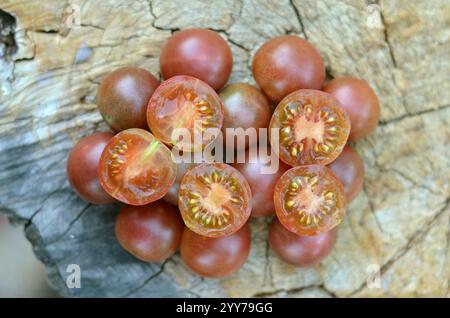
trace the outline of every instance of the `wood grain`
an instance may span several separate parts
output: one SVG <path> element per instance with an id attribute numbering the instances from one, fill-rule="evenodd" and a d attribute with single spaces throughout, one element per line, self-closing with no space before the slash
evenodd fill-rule
<path id="1" fill-rule="evenodd" d="M 80 297 L 97 296 L 138 297 L 173 296 L 290 296 L 294 297 L 399 296 L 449 296 L 450 188 L 450 6 L 448 1 L 382 1 L 375 3 L 360 1 L 314 1 L 308 0 L 276 1 L 249 0 L 191 1 L 157 0 L 125 2 L 115 0 L 103 1 L 25 1 L 3 0 L 0 5 L 0 209 L 17 222 L 22 222 L 37 255 L 46 265 L 50 282 L 62 295 Z M 252 81 L 250 67 L 251 59 L 256 49 L 266 40 L 279 34 L 296 34 L 311 41 L 323 55 L 329 76 L 353 75 L 368 80 L 380 97 L 382 107 L 381 124 L 370 137 L 355 144 L 365 163 L 366 175 L 364 190 L 350 206 L 333 254 L 319 266 L 308 269 L 297 269 L 284 264 L 267 248 L 267 220 L 252 221 L 253 243 L 250 258 L 238 274 L 222 280 L 202 279 L 190 273 L 176 255 L 163 264 L 147 264 L 137 261 L 118 246 L 113 235 L 113 221 L 118 207 L 98 207 L 84 203 L 70 190 L 65 173 L 67 153 L 81 137 L 95 131 L 108 130 L 96 109 L 95 96 L 98 83 L 105 74 L 119 66 L 138 65 L 158 75 L 158 55 L 162 45 L 175 30 L 196 26 L 218 31 L 231 45 L 235 62 L 230 81 Z M 66 288 L 67 265 L 80 264 L 82 275 L 80 290 Z M 366 284 L 373 270 L 380 268 L 381 283 L 378 289 Z"/>

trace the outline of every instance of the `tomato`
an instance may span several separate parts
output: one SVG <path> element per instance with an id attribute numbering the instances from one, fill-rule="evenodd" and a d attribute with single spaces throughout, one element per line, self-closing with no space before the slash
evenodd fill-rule
<path id="1" fill-rule="evenodd" d="M 160 55 L 160 67 L 163 78 L 168 79 L 177 75 L 187 75 L 195 77 L 207 83 L 217 91 L 224 86 L 228 79 L 231 72 L 233 63 L 231 50 L 226 41 L 216 32 L 206 29 L 193 28 L 180 31 L 174 33 L 164 46 Z"/>
<path id="2" fill-rule="evenodd" d="M 254 129 L 256 138 L 258 136 L 259 128 L 268 128 L 272 113 L 270 104 L 264 94 L 260 92 L 257 88 L 249 84 L 243 83 L 235 83 L 225 87 L 220 93 L 219 95 L 224 105 L 224 120 L 222 130 L 226 137 L 226 129 L 231 128 Z M 235 141 L 235 149 L 239 149 L 237 144 Z M 246 140 L 246 146 L 249 145 L 248 140 Z"/>
<path id="3" fill-rule="evenodd" d="M 80 140 L 70 152 L 67 163 L 67 173 L 70 184 L 76 193 L 85 201 L 95 204 L 108 204 L 116 201 L 115 199 L 105 192 L 100 183 L 97 172 L 101 154 L 109 140 L 113 137 L 113 133 L 95 133 Z"/>
<path id="4" fill-rule="evenodd" d="M 145 206 L 124 206 L 119 213 L 116 219 L 115 228 L 116 237 L 121 246 L 130 253 L 142 261 L 151 262 L 162 262 L 176 252 L 180 244 L 184 225 L 177 209 L 167 203 L 161 201 L 157 201 Z"/>
<path id="5" fill-rule="evenodd" d="M 309 166 L 300 166 L 292 168 L 283 174 L 276 184 L 274 192 L 274 201 L 276 214 L 281 223 L 290 231 L 298 235 L 316 235 L 330 230 L 339 224 L 342 220 L 345 214 L 345 195 L 343 185 L 331 171 L 329 168 L 319 165 L 311 165 Z"/>
<path id="6" fill-rule="evenodd" d="M 290 93 L 300 89 L 321 89 L 325 76 L 325 67 L 321 57 L 317 50 L 308 42 L 296 36 L 290 35 L 286 35 L 271 39 L 263 44 L 255 54 L 252 65 L 253 74 L 256 81 L 272 102 L 277 103 Z"/>
<path id="7" fill-rule="evenodd" d="M 234 168 L 226 164 L 218 163 L 209 164 L 205 163 L 190 169 L 184 176 L 181 182 L 179 193 L 179 208 L 184 221 L 187 227 L 193 231 L 203 236 L 214 237 L 229 235 L 240 229 L 247 221 L 250 215 L 252 206 L 252 195 L 249 184 L 241 174 Z"/>
<path id="8" fill-rule="evenodd" d="M 245 163 L 236 163 L 233 165 L 245 178 L 249 183 L 253 196 L 251 217 L 271 216 L 275 211 L 273 199 L 275 185 L 278 180 L 290 167 L 281 162 L 276 158 L 278 161 L 278 169 L 272 173 L 263 173 L 263 167 L 268 168 L 271 166 L 271 162 L 263 162 L 257 152 L 249 151 Z M 265 149 L 263 153 L 268 153 Z"/>
<path id="9" fill-rule="evenodd" d="M 274 112 L 270 124 L 271 129 L 275 128 L 279 129 L 279 158 L 291 166 L 314 164 L 321 164 L 325 165 L 333 161 L 341 152 L 346 143 L 350 130 L 350 122 L 348 116 L 342 109 L 337 101 L 327 93 L 315 90 L 298 90 L 285 97 L 278 105 Z M 278 150 L 274 145 L 276 141 L 271 138 L 272 149 Z"/>
<path id="10" fill-rule="evenodd" d="M 343 184 L 347 203 L 350 203 L 357 195 L 361 190 L 363 186 L 364 178 L 364 165 L 362 160 L 358 153 L 347 145 L 342 152 L 335 161 L 334 161 L 328 166 L 333 172 L 340 180 Z"/>
<path id="11" fill-rule="evenodd" d="M 289 231 L 281 224 L 277 218 L 274 218 L 269 229 L 269 242 L 271 247 L 281 259 L 290 264 L 296 266 L 311 266 L 319 263 L 331 252 L 336 240 L 337 232 L 337 227 L 327 232 L 324 232 L 314 236 L 299 236 Z"/>
<path id="12" fill-rule="evenodd" d="M 154 91 L 160 83 L 152 74 L 145 70 L 137 67 L 123 67 L 112 72 L 104 77 L 99 86 L 96 101 L 100 112 L 108 125 L 112 127 L 115 131 L 119 131 L 130 128 L 138 128 L 147 129 L 146 115 L 146 111 L 149 99 Z"/>
<path id="13" fill-rule="evenodd" d="M 224 237 L 211 238 L 202 236 L 193 232 L 187 228 L 184 230 L 181 243 L 180 250 L 181 257 L 184 262 L 192 271 L 201 276 L 218 278 L 230 275 L 240 269 L 245 262 L 249 254 L 251 243 L 251 233 L 248 225 L 244 225 L 240 230 L 228 236 Z"/>
<path id="14" fill-rule="evenodd" d="M 147 119 L 149 127 L 156 137 L 165 143 L 189 151 L 196 151 L 202 149 L 214 141 L 216 135 L 207 136 L 203 134 L 206 128 L 212 128 L 221 129 L 223 122 L 223 106 L 219 97 L 212 88 L 201 80 L 188 76 L 175 76 L 163 82 L 156 90 L 150 99 L 147 111 Z M 176 128 L 184 128 L 188 130 L 191 138 L 183 138 L 184 136 L 175 139 L 173 135 Z M 203 135 L 203 139 L 201 144 L 195 143 L 194 139 L 195 135 Z"/>
<path id="15" fill-rule="evenodd" d="M 343 109 L 347 112 L 351 122 L 351 130 L 349 138 L 351 140 L 356 140 L 365 137 L 375 129 L 378 123 L 380 115 L 380 107 L 378 97 L 369 85 L 363 80 L 350 77 L 343 77 L 341 78 L 337 78 L 331 81 L 324 87 L 324 91 L 329 93 L 338 100 Z"/>
<path id="16" fill-rule="evenodd" d="M 101 156 L 99 168 L 99 175 L 100 181 L 104 189 L 112 196 L 125 203 L 133 205 L 144 205 L 157 200 L 165 195 L 174 182 L 176 177 L 177 167 L 170 150 L 147 131 L 133 128 L 122 131 L 113 137 L 106 146 Z"/>

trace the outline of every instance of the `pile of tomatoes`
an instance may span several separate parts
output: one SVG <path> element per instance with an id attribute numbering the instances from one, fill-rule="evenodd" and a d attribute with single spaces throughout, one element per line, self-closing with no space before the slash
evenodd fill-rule
<path id="1" fill-rule="evenodd" d="M 365 81 L 349 77 L 334 79 L 325 84 L 325 67 L 319 53 L 309 42 L 292 35 L 277 37 L 266 42 L 255 53 L 252 64 L 253 75 L 261 90 L 247 83 L 234 83 L 225 87 L 232 69 L 232 53 L 226 41 L 217 33 L 204 29 L 187 29 L 173 34 L 161 51 L 160 64 L 162 83 L 146 70 L 135 67 L 120 68 L 105 76 L 99 86 L 96 101 L 101 115 L 115 133 L 103 132 L 88 136 L 79 141 L 69 155 L 67 167 L 69 182 L 82 199 L 95 204 L 108 204 L 119 201 L 124 204 L 117 217 L 115 227 L 116 238 L 123 248 L 141 260 L 149 262 L 162 262 L 180 249 L 181 258 L 192 271 L 205 277 L 222 277 L 236 272 L 248 258 L 252 237 L 248 224 L 249 217 L 273 216 L 268 239 L 273 250 L 286 262 L 298 266 L 308 266 L 320 262 L 331 250 L 336 238 L 336 228 L 344 217 L 346 207 L 362 188 L 364 171 L 362 159 L 346 143 L 366 136 L 377 126 L 380 111 L 377 96 Z M 224 146 L 244 152 L 246 161 L 242 162 L 226 159 L 213 162 L 176 162 L 173 149 L 181 149 L 183 153 L 195 154 L 203 151 L 218 140 L 219 134 L 206 136 L 207 129 L 215 129 L 223 136 L 227 128 L 268 129 L 271 147 L 256 141 Z M 279 168 L 273 173 L 263 173 L 263 168 L 271 164 L 254 155 L 265 147 L 264 151 L 273 151 Z M 187 137 L 173 135 L 180 127 L 189 133 Z M 199 142 L 192 142 L 196 135 L 204 136 Z"/>

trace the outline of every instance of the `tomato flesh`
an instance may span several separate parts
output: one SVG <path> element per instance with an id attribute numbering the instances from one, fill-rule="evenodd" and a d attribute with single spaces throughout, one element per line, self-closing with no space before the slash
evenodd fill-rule
<path id="1" fill-rule="evenodd" d="M 218 163 L 211 164 L 201 164 L 189 170 L 184 176 L 181 182 L 179 193 L 179 207 L 186 226 L 196 233 L 202 235 L 210 237 L 216 237 L 229 235 L 235 232 L 245 224 L 250 215 L 252 207 L 252 195 L 249 184 L 241 174 L 234 168 L 226 164 Z"/>
<path id="2" fill-rule="evenodd" d="M 175 181 L 177 167 L 170 150 L 150 133 L 142 129 L 136 129 L 132 128 L 123 131 L 114 136 L 107 145 L 104 150 L 100 159 L 99 174 L 100 181 L 104 189 L 112 196 L 122 202 L 133 205 L 144 205 L 155 201 L 164 196 Z"/>
<path id="3" fill-rule="evenodd" d="M 298 235 L 314 235 L 331 230 L 341 222 L 345 214 L 345 192 L 342 184 L 332 172 L 329 168 L 319 165 L 310 165 L 308 166 L 300 166 L 292 168 L 285 173 L 283 175 L 276 184 L 274 192 L 274 199 L 276 215 L 283 226 L 290 231 Z"/>
<path id="4" fill-rule="evenodd" d="M 160 85 L 151 97 L 147 110 L 147 119 L 149 127 L 156 137 L 168 145 L 175 146 L 186 151 L 196 151 L 202 149 L 214 141 L 217 136 L 207 136 L 203 134 L 207 128 L 216 128 L 219 132 L 222 126 L 224 114 L 223 105 L 215 91 L 207 84 L 200 80 L 190 76 L 174 76 Z M 176 128 L 185 128 L 189 134 L 189 138 L 174 134 Z M 201 144 L 194 139 L 196 135 L 204 137 Z"/>

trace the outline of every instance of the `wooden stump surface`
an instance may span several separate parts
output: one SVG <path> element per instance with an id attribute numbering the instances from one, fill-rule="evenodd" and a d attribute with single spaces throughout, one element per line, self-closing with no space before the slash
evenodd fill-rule
<path id="1" fill-rule="evenodd" d="M 202 1 L 156 0 L 143 1 L 1 0 L 0 8 L 0 209 L 17 222 L 22 222 L 37 255 L 46 265 L 50 282 L 62 295 L 79 297 L 92 296 L 144 297 L 161 296 L 295 296 L 343 297 L 350 296 L 449 296 L 450 268 L 449 263 L 450 223 L 450 5 L 448 1 L 334 1 L 293 0 L 289 1 L 235 0 Z M 379 95 L 382 108 L 380 125 L 371 136 L 354 144 L 364 160 L 366 175 L 363 191 L 349 208 L 332 255 L 315 268 L 299 269 L 287 265 L 276 257 L 267 244 L 267 220 L 252 221 L 253 243 L 249 260 L 237 274 L 221 280 L 204 279 L 190 273 L 177 255 L 162 264 L 148 264 L 137 261 L 118 246 L 113 234 L 113 224 L 117 208 L 92 206 L 80 200 L 69 187 L 65 170 L 68 152 L 81 137 L 95 131 L 107 130 L 96 108 L 95 96 L 99 81 L 107 73 L 120 66 L 139 65 L 158 75 L 158 57 L 161 47 L 174 31 L 190 27 L 200 27 L 214 29 L 230 43 L 234 56 L 234 67 L 230 81 L 247 81 L 253 83 L 250 68 L 253 53 L 266 39 L 283 34 L 295 34 L 307 39 L 316 46 L 324 58 L 329 76 L 351 75 L 367 80 Z M 81 288 L 70 289 L 66 285 L 68 264 L 78 264 L 81 269 Z"/>

